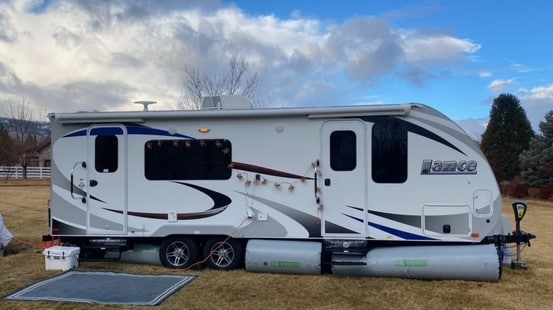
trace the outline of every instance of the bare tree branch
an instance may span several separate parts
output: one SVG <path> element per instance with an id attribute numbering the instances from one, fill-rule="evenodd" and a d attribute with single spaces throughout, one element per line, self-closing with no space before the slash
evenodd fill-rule
<path id="1" fill-rule="evenodd" d="M 243 87 L 241 95 L 253 101 L 255 100 L 255 91 L 259 85 L 260 84 L 260 80 L 256 72 L 254 75 L 247 80 L 244 87 Z"/>
<path id="2" fill-rule="evenodd" d="M 184 69 L 183 88 L 184 96 L 183 101 L 178 104 L 180 108 L 189 109 L 198 109 L 201 105 L 204 96 L 233 95 L 241 95 L 252 101 L 255 101 L 255 92 L 260 83 L 259 77 L 257 73 L 249 74 L 250 66 L 243 56 L 234 53 L 229 60 L 227 71 L 210 76 L 201 73 L 197 67 L 187 64 Z"/>
<path id="3" fill-rule="evenodd" d="M 249 66 L 244 57 L 238 58 L 238 55 L 234 54 L 231 58 L 229 62 L 229 70 L 227 74 L 228 83 L 228 87 L 227 91 L 230 96 L 236 94 L 240 86 L 242 79 L 244 75 L 248 70 Z"/>
<path id="4" fill-rule="evenodd" d="M 202 98 L 203 80 L 197 68 L 190 65 L 186 65 L 184 69 L 184 79 L 183 83 L 184 91 L 186 97 L 184 101 L 182 108 L 189 109 L 197 109 L 197 108 L 201 102 Z"/>
<path id="5" fill-rule="evenodd" d="M 24 177 L 26 177 L 26 169 L 27 163 L 25 155 L 27 151 L 37 147 L 39 142 L 35 135 L 37 128 L 36 116 L 31 107 L 25 99 L 22 96 L 19 102 L 13 102 L 9 103 L 9 114 L 8 127 L 13 136 L 13 151 L 15 156 L 23 167 L 24 169 Z M 42 108 L 38 108 L 40 114 L 43 112 Z"/>

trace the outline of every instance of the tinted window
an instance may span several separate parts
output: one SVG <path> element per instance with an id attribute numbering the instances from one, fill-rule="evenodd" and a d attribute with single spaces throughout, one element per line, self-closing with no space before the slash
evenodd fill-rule
<path id="1" fill-rule="evenodd" d="M 375 123 L 372 130 L 372 178 L 375 183 L 402 183 L 406 181 L 407 177 L 407 157 L 408 153 L 407 136 L 407 129 L 405 124 L 400 121 L 392 119 L 387 119 Z"/>
<path id="2" fill-rule="evenodd" d="M 223 139 L 216 139 L 212 140 L 152 140 L 145 143 L 145 177 L 150 180 L 214 180 L 227 179 L 231 177 L 232 171 L 229 166 L 231 162 L 231 143 Z"/>
<path id="3" fill-rule="evenodd" d="M 96 171 L 102 173 L 106 173 L 115 172 L 118 167 L 118 141 L 117 136 L 113 135 L 98 135 L 95 139 L 95 167 Z"/>
<path id="4" fill-rule="evenodd" d="M 351 171 L 355 169 L 356 165 L 356 134 L 352 131 L 333 131 L 330 136 L 330 165 L 332 170 L 337 171 Z"/>

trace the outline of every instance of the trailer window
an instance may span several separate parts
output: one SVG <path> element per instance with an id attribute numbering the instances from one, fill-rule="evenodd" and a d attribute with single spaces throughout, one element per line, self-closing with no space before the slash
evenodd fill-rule
<path id="1" fill-rule="evenodd" d="M 391 119 L 387 119 L 376 122 L 372 129 L 372 178 L 375 183 L 404 183 L 407 179 L 407 156 L 408 152 L 407 135 L 407 129 L 405 124 L 397 120 Z"/>
<path id="2" fill-rule="evenodd" d="M 95 168 L 97 172 L 104 173 L 108 173 L 115 172 L 118 167 L 118 141 L 117 136 L 113 135 L 98 135 L 95 139 Z"/>
<path id="3" fill-rule="evenodd" d="M 352 131 L 333 131 L 330 136 L 330 165 L 332 170 L 337 171 L 351 171 L 355 169 L 356 165 L 356 134 Z"/>
<path id="4" fill-rule="evenodd" d="M 145 145 L 145 177 L 150 180 L 215 180 L 230 179 L 232 171 L 229 166 L 231 162 L 231 144 L 228 140 L 220 139 L 211 139 L 209 140 L 155 140 L 147 141 Z"/>

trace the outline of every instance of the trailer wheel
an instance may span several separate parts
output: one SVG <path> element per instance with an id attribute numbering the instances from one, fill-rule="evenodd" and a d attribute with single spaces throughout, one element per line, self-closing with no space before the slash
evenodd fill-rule
<path id="1" fill-rule="evenodd" d="M 240 242 L 234 239 L 230 239 L 226 240 L 222 238 L 212 238 L 205 244 L 204 251 L 204 257 L 208 257 L 207 264 L 209 268 L 219 270 L 231 270 L 239 267 L 242 262 L 243 256 L 243 248 Z"/>
<path id="2" fill-rule="evenodd" d="M 168 268 L 177 269 L 183 269 L 189 266 L 197 261 L 198 253 L 198 248 L 195 242 L 189 238 L 179 237 L 173 237 L 163 241 L 160 246 L 159 254 L 160 260 L 163 265 Z"/>

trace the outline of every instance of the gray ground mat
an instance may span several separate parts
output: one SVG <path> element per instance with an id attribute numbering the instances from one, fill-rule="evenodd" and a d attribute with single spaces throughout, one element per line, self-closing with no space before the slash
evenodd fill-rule
<path id="1" fill-rule="evenodd" d="M 5 297 L 4 300 L 51 301 L 88 303 L 123 305 L 157 305 L 174 293 L 194 280 L 196 276 L 164 275 L 142 275 L 108 272 L 92 272 L 70 271 L 59 276 L 36 283 Z"/>

